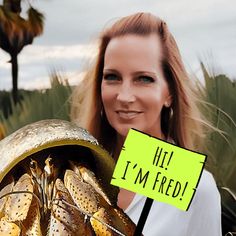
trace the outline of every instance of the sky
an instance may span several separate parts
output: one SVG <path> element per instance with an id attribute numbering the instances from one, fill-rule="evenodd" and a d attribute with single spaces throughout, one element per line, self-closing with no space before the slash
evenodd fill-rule
<path id="1" fill-rule="evenodd" d="M 42 89 L 50 86 L 50 73 L 54 70 L 59 71 L 61 75 L 67 77 L 71 85 L 78 84 L 96 54 L 97 48 L 97 37 L 100 31 L 105 27 L 121 17 L 138 12 L 150 12 L 160 17 L 166 21 L 170 30 L 174 36 L 179 47 L 183 60 L 188 72 L 195 75 L 202 81 L 202 75 L 199 62 L 200 59 L 204 61 L 214 73 L 224 73 L 234 80 L 236 77 L 236 0 L 134 0 L 88 0 L 84 1 L 74 0 L 29 0 L 24 3 L 23 8 L 27 8 L 27 2 L 30 1 L 33 7 L 41 11 L 45 16 L 45 24 L 43 34 L 35 39 L 32 45 L 26 46 L 19 55 L 18 59 L 19 65 L 19 88 L 30 89 Z M 0 90 L 10 90 L 12 87 L 11 68 L 9 55 L 0 49 Z"/>

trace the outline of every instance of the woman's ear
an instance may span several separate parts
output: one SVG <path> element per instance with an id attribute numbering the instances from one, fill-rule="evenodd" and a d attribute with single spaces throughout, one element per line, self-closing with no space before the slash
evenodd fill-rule
<path id="1" fill-rule="evenodd" d="M 167 109 L 168 108 L 171 106 L 172 102 L 172 95 L 168 95 L 168 98 L 167 96 L 165 103 L 164 101 L 164 105 Z"/>

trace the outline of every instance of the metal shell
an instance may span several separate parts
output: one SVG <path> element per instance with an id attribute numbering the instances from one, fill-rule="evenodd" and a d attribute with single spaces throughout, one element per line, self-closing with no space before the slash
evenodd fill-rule
<path id="1" fill-rule="evenodd" d="M 9 171 L 21 161 L 25 159 L 31 155 L 43 150 L 53 147 L 56 147 L 70 145 L 75 145 L 87 147 L 93 153 L 94 161 L 99 172 L 99 176 L 111 199 L 115 202 L 117 201 L 118 188 L 109 184 L 111 179 L 115 163 L 113 159 L 106 150 L 99 146 L 98 141 L 84 129 L 70 122 L 62 120 L 52 119 L 50 120 L 44 120 L 27 125 L 8 136 L 0 141 L 0 183 Z"/>

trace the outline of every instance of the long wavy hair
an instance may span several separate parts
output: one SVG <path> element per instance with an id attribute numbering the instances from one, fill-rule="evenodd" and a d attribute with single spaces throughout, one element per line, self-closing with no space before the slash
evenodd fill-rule
<path id="1" fill-rule="evenodd" d="M 198 150 L 201 138 L 203 133 L 202 124 L 204 123 L 197 105 L 197 97 L 193 91 L 191 83 L 182 61 L 180 53 L 174 38 L 168 29 L 167 24 L 159 18 L 149 13 L 138 13 L 124 17 L 105 29 L 101 33 L 99 40 L 99 48 L 95 63 L 86 75 L 83 81 L 75 90 L 72 99 L 72 106 L 71 115 L 72 121 L 85 128 L 109 151 L 111 152 L 116 144 L 116 131 L 110 125 L 107 120 L 106 115 L 103 111 L 101 96 L 101 84 L 103 76 L 104 58 L 107 46 L 112 39 L 118 37 L 131 34 L 143 36 L 147 36 L 154 33 L 160 37 L 163 50 L 163 56 L 161 62 L 164 75 L 169 87 L 170 92 L 172 96 L 172 103 L 170 108 L 163 107 L 161 114 L 161 127 L 162 131 L 166 137 L 174 142 L 178 146 L 193 150 Z"/>

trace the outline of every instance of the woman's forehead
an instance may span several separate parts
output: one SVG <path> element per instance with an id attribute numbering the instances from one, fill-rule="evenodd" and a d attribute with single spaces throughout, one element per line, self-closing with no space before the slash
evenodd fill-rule
<path id="1" fill-rule="evenodd" d="M 156 34 L 146 35 L 148 36 L 143 36 L 131 34 L 132 35 L 127 35 L 120 37 L 113 38 L 108 45 L 105 53 L 104 64 L 104 69 L 114 69 L 120 66 L 124 67 L 125 66 L 137 67 L 140 71 L 143 70 L 154 68 L 161 62 L 162 56 L 162 51 L 161 42 L 159 38 Z"/>

